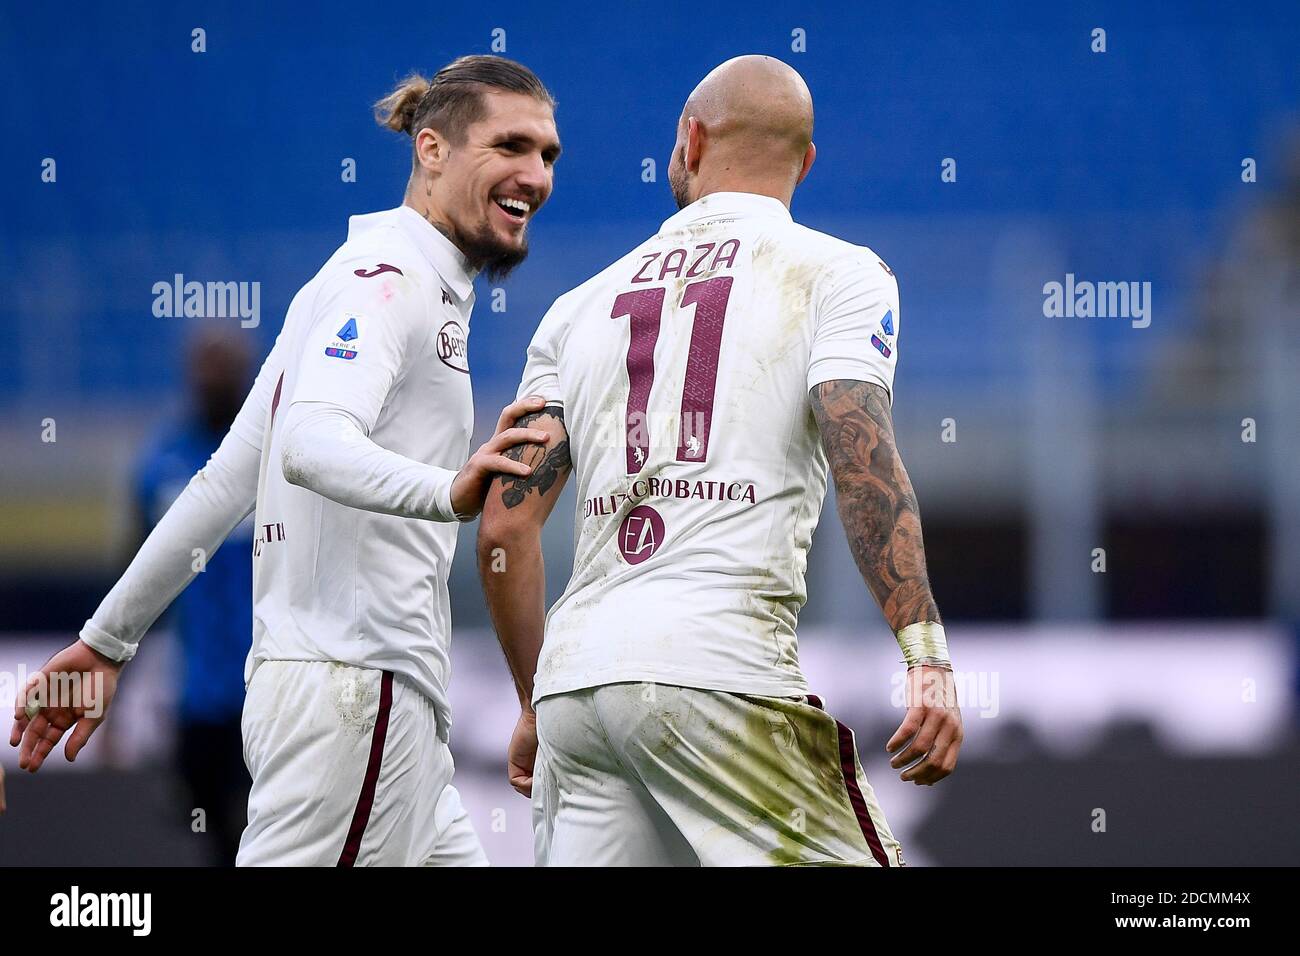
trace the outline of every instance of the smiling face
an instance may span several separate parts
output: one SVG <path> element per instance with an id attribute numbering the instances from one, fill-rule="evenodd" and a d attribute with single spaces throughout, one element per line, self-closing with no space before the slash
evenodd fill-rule
<path id="1" fill-rule="evenodd" d="M 425 216 L 451 239 L 475 269 L 483 269 L 491 280 L 502 278 L 527 257 L 527 224 L 552 193 L 554 164 L 561 150 L 551 105 L 531 95 L 490 89 L 482 94 L 485 115 L 466 128 L 463 142 L 452 142 L 433 129 L 422 130 L 417 139 L 417 162 L 425 169 Z"/>

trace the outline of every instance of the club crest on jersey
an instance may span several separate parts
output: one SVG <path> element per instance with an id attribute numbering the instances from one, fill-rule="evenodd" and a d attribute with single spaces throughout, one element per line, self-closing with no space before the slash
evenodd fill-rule
<path id="1" fill-rule="evenodd" d="M 347 360 L 355 359 L 358 353 L 356 344 L 359 337 L 357 321 L 361 316 L 348 314 L 346 321 L 340 329 L 335 333 L 335 337 L 325 349 L 326 356 Z"/>

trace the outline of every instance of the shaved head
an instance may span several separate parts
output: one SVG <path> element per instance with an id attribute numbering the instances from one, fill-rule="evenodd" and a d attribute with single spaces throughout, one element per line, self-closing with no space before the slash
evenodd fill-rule
<path id="1" fill-rule="evenodd" d="M 679 208 L 710 192 L 726 190 L 775 195 L 786 203 L 812 163 L 813 106 L 809 88 L 796 70 L 775 58 L 759 55 L 745 55 L 728 60 L 711 71 L 688 97 L 678 124 L 677 140 L 668 172 Z"/>

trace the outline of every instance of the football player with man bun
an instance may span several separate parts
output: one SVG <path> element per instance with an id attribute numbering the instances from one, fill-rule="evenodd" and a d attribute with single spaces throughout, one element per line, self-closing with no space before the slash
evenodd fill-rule
<path id="1" fill-rule="evenodd" d="M 412 137 L 412 172 L 400 207 L 351 218 L 347 240 L 295 296 L 276 342 L 224 441 L 173 504 L 73 644 L 54 656 L 19 697 L 11 737 L 23 769 L 35 772 L 66 733 L 66 757 L 73 760 L 102 720 L 122 666 L 134 656 L 141 637 L 236 525 L 255 508 L 253 642 L 245 673 L 244 757 L 252 777 L 248 819 L 238 853 L 239 865 L 407 865 L 486 862 L 450 780 L 448 681 L 451 626 L 447 583 L 459 522 L 478 515 L 492 473 L 528 477 L 532 468 L 503 455 L 514 446 L 547 438 L 545 432 L 512 424 L 543 404 L 525 395 L 503 410 L 492 438 L 470 455 L 473 407 L 466 352 L 476 273 L 502 277 L 527 256 L 527 224 L 550 196 L 559 144 L 551 95 L 530 69 L 499 56 L 465 56 L 428 79 L 412 75 L 375 107 L 381 125 Z M 52 675 L 86 675 L 105 690 L 99 703 L 51 698 Z"/>

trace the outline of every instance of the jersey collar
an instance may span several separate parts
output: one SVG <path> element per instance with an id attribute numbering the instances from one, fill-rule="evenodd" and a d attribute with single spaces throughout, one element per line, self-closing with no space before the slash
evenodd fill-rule
<path id="1" fill-rule="evenodd" d="M 374 226 L 390 224 L 401 230 L 417 247 L 457 299 L 463 302 L 472 294 L 474 274 L 469 268 L 465 258 L 453 243 L 411 207 L 403 205 L 392 210 L 350 217 L 349 224 L 349 236 L 354 235 Z"/>
<path id="2" fill-rule="evenodd" d="M 678 212 L 663 223 L 660 232 L 669 232 L 691 223 L 706 219 L 766 216 L 792 221 L 791 213 L 781 201 L 768 196 L 742 192 L 715 192 L 702 197 Z"/>
<path id="3" fill-rule="evenodd" d="M 469 268 L 465 257 L 448 238 L 411 207 L 403 205 L 397 208 L 399 226 L 416 244 L 459 300 L 465 301 L 472 292 L 475 273 Z"/>

